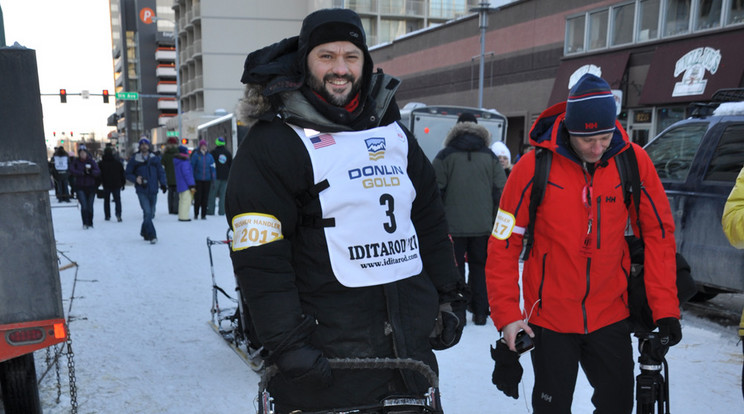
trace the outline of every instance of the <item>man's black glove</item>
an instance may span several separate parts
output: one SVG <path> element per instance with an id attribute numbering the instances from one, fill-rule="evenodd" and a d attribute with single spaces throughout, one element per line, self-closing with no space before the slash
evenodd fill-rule
<path id="1" fill-rule="evenodd" d="M 272 358 L 279 369 L 283 377 L 295 384 L 308 387 L 315 389 L 322 389 L 332 384 L 333 378 L 329 363 L 320 350 L 308 344 L 303 344 L 296 348 L 282 352 L 282 353 Z"/>
<path id="2" fill-rule="evenodd" d="M 515 399 L 519 398 L 518 387 L 523 374 L 523 369 L 519 361 L 519 354 L 509 349 L 507 344 L 499 340 L 495 349 L 491 345 L 491 356 L 495 363 L 494 370 L 492 374 L 492 383 L 501 391 L 506 395 Z"/>
<path id="3" fill-rule="evenodd" d="M 167 191 L 167 187 L 165 185 L 161 185 L 160 187 L 161 191 L 165 194 Z"/>
<path id="4" fill-rule="evenodd" d="M 451 347 L 457 344 L 461 338 L 462 332 L 466 322 L 466 303 L 463 301 L 454 301 L 440 304 L 439 312 L 434 329 L 429 338 L 432 349 L 437 350 L 443 350 Z"/>
<path id="5" fill-rule="evenodd" d="M 657 320 L 657 325 L 659 328 L 659 335 L 662 345 L 671 347 L 681 342 L 682 336 L 681 326 L 678 318 L 668 317 Z"/>

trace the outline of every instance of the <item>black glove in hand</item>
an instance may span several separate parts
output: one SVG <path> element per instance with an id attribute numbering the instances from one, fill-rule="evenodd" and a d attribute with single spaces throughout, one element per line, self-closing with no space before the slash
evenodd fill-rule
<path id="1" fill-rule="evenodd" d="M 681 342 L 682 336 L 681 326 L 678 318 L 668 317 L 657 320 L 657 325 L 659 328 L 659 336 L 662 344 L 671 347 Z"/>
<path id="2" fill-rule="evenodd" d="M 167 191 L 167 187 L 165 185 L 161 185 L 160 187 L 161 191 L 165 194 Z"/>
<path id="3" fill-rule="evenodd" d="M 519 361 L 519 353 L 511 351 L 505 343 L 499 340 L 495 349 L 491 346 L 491 356 L 495 363 L 494 370 L 492 376 L 492 383 L 501 391 L 506 395 L 515 399 L 519 398 L 518 387 L 523 374 L 523 369 Z"/>
<path id="4" fill-rule="evenodd" d="M 442 350 L 447 349 L 457 344 L 461 337 L 466 320 L 466 306 L 464 302 L 449 302 L 440 304 L 439 313 L 434 329 L 430 336 L 430 343 L 433 350 Z"/>
<path id="5" fill-rule="evenodd" d="M 333 378 L 329 363 L 320 350 L 308 344 L 304 344 L 297 348 L 282 352 L 281 354 L 274 358 L 275 362 L 283 377 L 295 384 L 308 387 L 315 389 L 322 389 L 332 384 Z"/>

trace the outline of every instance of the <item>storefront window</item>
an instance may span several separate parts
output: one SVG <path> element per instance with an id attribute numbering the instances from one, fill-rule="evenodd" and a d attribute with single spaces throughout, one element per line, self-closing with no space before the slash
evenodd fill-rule
<path id="1" fill-rule="evenodd" d="M 695 30 L 703 30 L 716 28 L 720 27 L 721 13 L 723 0 L 700 0 L 699 3 L 696 15 L 695 24 Z"/>
<path id="2" fill-rule="evenodd" d="M 731 0 L 730 7 L 727 20 L 727 24 L 737 24 L 744 23 L 744 1 L 740 0 Z"/>
<path id="3" fill-rule="evenodd" d="M 639 24 L 637 38 L 639 42 L 651 40 L 658 38 L 659 16 L 660 0 L 642 0 L 639 4 Z"/>
<path id="4" fill-rule="evenodd" d="M 656 120 L 657 120 L 657 131 L 659 133 L 676 122 L 681 120 L 685 118 L 685 107 L 674 107 L 672 108 L 658 108 Z"/>
<path id="5" fill-rule="evenodd" d="M 596 12 L 590 14 L 589 29 L 589 34 L 590 50 L 593 50 L 607 47 L 608 17 L 608 10 L 604 10 Z"/>
<path id="6" fill-rule="evenodd" d="M 613 46 L 631 43 L 633 40 L 633 26 L 635 10 L 635 2 L 617 6 L 612 8 L 612 32 L 611 45 Z"/>
<path id="7" fill-rule="evenodd" d="M 566 47 L 565 54 L 579 53 L 584 51 L 585 23 L 585 15 L 567 19 L 566 28 Z"/>
<path id="8" fill-rule="evenodd" d="M 665 0 L 666 4 L 664 24 L 664 36 L 673 36 L 688 33 L 689 31 L 690 9 L 691 0 Z"/>

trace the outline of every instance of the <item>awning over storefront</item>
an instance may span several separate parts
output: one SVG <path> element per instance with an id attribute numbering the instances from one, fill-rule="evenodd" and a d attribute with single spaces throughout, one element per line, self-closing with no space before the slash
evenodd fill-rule
<path id="1" fill-rule="evenodd" d="M 709 100 L 717 89 L 739 87 L 744 69 L 744 54 L 741 47 L 744 42 L 744 30 L 729 33 L 700 37 L 659 45 L 654 54 L 639 102 L 644 105 L 658 105 Z"/>
<path id="2" fill-rule="evenodd" d="M 586 56 L 581 58 L 566 60 L 562 61 L 559 67 L 549 102 L 549 106 L 566 100 L 570 88 L 584 73 L 592 73 L 606 80 L 613 89 L 620 89 L 620 85 L 625 71 L 630 53 L 626 51 L 624 52 L 610 53 L 599 55 Z"/>

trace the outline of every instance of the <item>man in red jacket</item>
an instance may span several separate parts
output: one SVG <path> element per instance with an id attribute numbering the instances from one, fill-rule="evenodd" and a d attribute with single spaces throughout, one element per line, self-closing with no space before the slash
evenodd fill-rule
<path id="1" fill-rule="evenodd" d="M 532 401 L 535 413 L 570 413 L 579 364 L 594 388 L 593 403 L 600 413 L 631 413 L 633 406 L 634 379 L 632 346 L 627 301 L 627 279 L 630 267 L 629 251 L 624 237 L 629 214 L 635 234 L 642 234 L 645 245 L 645 280 L 648 300 L 663 343 L 670 346 L 680 342 L 679 307 L 676 290 L 674 222 L 663 187 L 649 157 L 640 146 L 630 143 L 627 134 L 616 119 L 616 104 L 609 86 L 603 79 L 587 73 L 571 89 L 568 100 L 545 110 L 530 130 L 530 144 L 554 152 L 543 200 L 536 213 L 533 247 L 524 262 L 522 281 L 524 311 L 520 306 L 519 261 L 524 233 L 529 223 L 529 203 L 535 166 L 535 151 L 528 152 L 514 167 L 504 189 L 496 222 L 489 243 L 486 277 L 492 318 L 505 340 L 492 352 L 496 363 L 493 382 L 508 395 L 517 398 L 522 371 L 515 348 L 515 338 L 521 329 L 534 339 L 535 347 L 531 354 L 535 378 Z M 642 187 L 639 218 L 642 233 L 636 227 L 635 209 L 626 207 L 615 156 L 632 147 L 636 154 Z"/>

